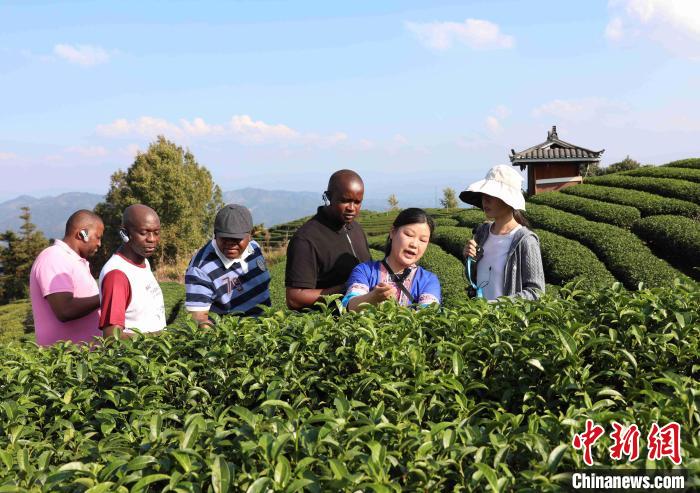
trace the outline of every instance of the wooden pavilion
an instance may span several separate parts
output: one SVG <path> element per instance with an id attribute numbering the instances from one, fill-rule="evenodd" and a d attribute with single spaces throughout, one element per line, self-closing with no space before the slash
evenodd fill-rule
<path id="1" fill-rule="evenodd" d="M 556 126 L 553 126 L 545 142 L 519 152 L 511 151 L 510 161 L 513 166 L 519 166 L 522 172 L 527 166 L 528 186 L 527 194 L 532 195 L 543 192 L 559 190 L 566 187 L 582 183 L 581 168 L 586 169 L 590 164 L 598 163 L 604 150 L 594 151 L 560 140 L 557 134 Z"/>

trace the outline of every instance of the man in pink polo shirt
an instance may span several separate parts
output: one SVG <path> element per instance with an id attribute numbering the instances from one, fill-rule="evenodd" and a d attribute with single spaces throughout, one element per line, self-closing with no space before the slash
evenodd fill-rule
<path id="1" fill-rule="evenodd" d="M 63 240 L 55 240 L 54 244 L 41 252 L 35 261 L 30 272 L 30 294 L 34 319 L 36 340 L 39 345 L 48 346 L 62 340 L 76 343 L 91 342 L 94 337 L 103 336 L 98 327 L 99 319 L 99 293 L 97 283 L 91 274 L 88 259 L 94 255 L 100 247 L 104 226 L 99 216 L 89 210 L 79 210 L 70 216 L 67 222 Z"/>

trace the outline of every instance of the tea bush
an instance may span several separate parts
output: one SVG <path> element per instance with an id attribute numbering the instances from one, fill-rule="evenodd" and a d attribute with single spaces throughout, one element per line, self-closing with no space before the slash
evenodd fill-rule
<path id="1" fill-rule="evenodd" d="M 441 285 L 442 301 L 445 306 L 452 306 L 460 304 L 467 299 L 467 295 L 466 291 L 467 283 L 464 271 L 464 264 L 459 260 L 450 254 L 445 252 L 438 245 L 430 244 L 419 264 L 424 268 L 436 274 L 439 279 Z"/>
<path id="2" fill-rule="evenodd" d="M 173 323 L 177 318 L 185 315 L 186 310 L 184 309 L 185 289 L 184 285 L 176 282 L 159 282 L 163 294 L 166 319 L 168 323 Z"/>
<path id="3" fill-rule="evenodd" d="M 579 215 L 589 220 L 606 223 L 629 229 L 634 221 L 638 220 L 641 216 L 639 210 L 634 207 L 616 204 L 611 204 L 597 200 L 582 197 L 574 195 L 567 195 L 556 192 L 549 192 L 530 197 L 528 202 L 549 206 L 564 211 Z"/>
<path id="4" fill-rule="evenodd" d="M 660 167 L 645 167 L 620 173 L 620 175 L 631 176 L 662 178 L 667 178 L 685 180 L 695 182 L 700 182 L 700 169 L 671 167 L 665 166 Z"/>
<path id="5" fill-rule="evenodd" d="M 391 303 L 335 319 L 328 310 L 307 315 L 269 309 L 261 319 L 225 317 L 215 330 L 196 330 L 192 322 L 170 327 L 164 335 L 109 342 L 91 351 L 62 344 L 41 350 L 31 344 L 0 346 L 0 487 L 1 491 L 214 491 L 486 491 L 557 491 L 568 484 L 572 469 L 584 468 L 580 453 L 571 448 L 571 439 L 589 418 L 611 430 L 611 422 L 634 423 L 646 432 L 653 423 L 681 422 L 682 463 L 695 477 L 700 469 L 700 412 L 698 408 L 700 332 L 700 292 L 695 284 L 631 292 L 617 285 L 593 292 L 565 287 L 535 303 L 519 300 L 493 305 L 480 300 L 445 309 L 404 310 Z M 595 464 L 627 467 L 626 460 L 612 464 L 607 451 L 610 441 L 607 435 L 595 443 Z M 657 463 L 640 460 L 634 466 L 670 468 L 668 459 Z"/>
<path id="6" fill-rule="evenodd" d="M 458 225 L 458 221 L 456 219 L 449 217 L 440 217 L 436 219 L 434 219 L 435 226 L 437 227 L 450 226 L 454 226 Z"/>
<path id="7" fill-rule="evenodd" d="M 271 277 L 270 285 L 269 287 L 272 307 L 276 309 L 283 309 L 286 307 L 285 280 L 286 258 L 285 256 L 272 266 L 269 269 Z"/>
<path id="8" fill-rule="evenodd" d="M 461 226 L 472 228 L 482 223 L 486 220 L 484 213 L 481 209 L 476 208 L 470 209 L 455 214 L 454 218 L 458 221 L 458 225 Z"/>
<path id="9" fill-rule="evenodd" d="M 700 158 L 688 158 L 667 163 L 665 166 L 680 168 L 700 169 Z"/>
<path id="10" fill-rule="evenodd" d="M 23 337 L 26 332 L 31 332 L 31 329 L 26 327 L 25 323 L 31 315 L 31 304 L 26 300 L 21 300 L 0 306 L 0 344 L 5 344 L 9 342 Z"/>
<path id="11" fill-rule="evenodd" d="M 580 243 L 548 231 L 540 229 L 534 229 L 540 240 L 542 258 L 546 282 L 550 284 L 562 284 L 573 281 L 579 281 L 581 287 L 589 289 L 608 286 L 615 282 L 615 278 L 592 251 Z"/>
<path id="12" fill-rule="evenodd" d="M 667 178 L 645 177 L 627 176 L 619 174 L 613 174 L 609 175 L 599 176 L 586 179 L 586 183 L 645 191 L 658 195 L 690 201 L 696 204 L 700 204 L 700 183 L 695 183 L 683 180 Z"/>
<path id="13" fill-rule="evenodd" d="M 663 257 L 673 264 L 689 270 L 694 275 L 696 279 L 700 279 L 700 221 L 669 215 L 647 217 L 635 223 L 633 229 L 634 233 L 646 241 L 659 256 Z"/>
<path id="14" fill-rule="evenodd" d="M 687 217 L 700 217 L 700 205 L 683 200 L 663 197 L 646 192 L 594 185 L 582 184 L 562 189 L 563 194 L 585 197 L 601 202 L 607 202 L 631 206 L 637 208 L 643 216 L 670 214 L 675 214 Z"/>
<path id="15" fill-rule="evenodd" d="M 464 259 L 463 252 L 465 246 L 472 237 L 472 229 L 467 227 L 449 226 L 445 226 L 436 230 L 433 236 L 432 241 L 446 252 L 451 254 L 461 261 Z"/>
<path id="16" fill-rule="evenodd" d="M 528 208 L 528 217 L 534 226 L 541 228 L 577 241 L 588 247 L 603 261 L 610 272 L 628 288 L 635 289 L 640 282 L 650 286 L 669 286 L 675 278 L 687 279 L 685 275 L 673 268 L 669 264 L 655 256 L 645 244 L 635 235 L 629 231 L 611 225 L 585 220 L 579 216 L 536 204 L 530 204 Z"/>

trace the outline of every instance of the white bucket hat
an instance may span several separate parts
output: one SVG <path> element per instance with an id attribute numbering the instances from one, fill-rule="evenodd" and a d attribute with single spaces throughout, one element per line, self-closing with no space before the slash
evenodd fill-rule
<path id="1" fill-rule="evenodd" d="M 484 179 L 471 184 L 466 190 L 460 193 L 459 198 L 464 202 L 482 209 L 482 203 L 481 196 L 484 194 L 501 199 L 505 203 L 516 210 L 525 210 L 525 200 L 521 189 L 523 178 L 515 169 L 508 165 L 497 165 L 490 169 Z"/>

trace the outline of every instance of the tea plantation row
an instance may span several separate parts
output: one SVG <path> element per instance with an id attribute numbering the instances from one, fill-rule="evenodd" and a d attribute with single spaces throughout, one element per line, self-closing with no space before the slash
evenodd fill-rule
<path id="1" fill-rule="evenodd" d="M 649 192 L 657 195 L 689 201 L 700 205 L 700 183 L 688 181 L 682 179 L 660 178 L 645 176 L 629 176 L 618 173 L 614 174 L 593 177 L 586 180 L 586 183 L 598 185 L 627 188 Z"/>
<path id="2" fill-rule="evenodd" d="M 555 491 L 568 484 L 572 470 L 584 467 L 580 453 L 571 447 L 572 438 L 589 418 L 611 431 L 611 421 L 637 425 L 646 432 L 654 423 L 680 422 L 683 465 L 696 485 L 700 464 L 700 413 L 699 409 L 700 291 L 695 284 L 629 292 L 618 286 L 592 292 L 563 289 L 537 303 L 519 301 L 493 305 L 483 302 L 464 303 L 449 309 L 402 310 L 391 304 L 335 319 L 327 311 L 304 315 L 272 310 L 258 320 L 227 317 L 213 330 L 196 330 L 191 323 L 172 326 L 163 336 L 108 343 L 91 351 L 61 345 L 42 350 L 24 345 L 0 346 L 0 491 L 214 491 L 485 491 Z M 628 467 L 608 458 L 609 436 L 597 441 L 593 456 L 597 464 Z M 641 458 L 634 467 L 671 467 L 669 459 L 649 463 Z M 646 456 L 645 434 L 640 454 Z"/>
<path id="3" fill-rule="evenodd" d="M 612 203 L 631 206 L 639 210 L 642 216 L 647 216 L 669 214 L 674 214 L 692 218 L 700 216 L 700 205 L 684 200 L 663 197 L 651 193 L 635 190 L 631 190 L 606 186 L 592 185 L 586 183 L 564 189 L 560 193 L 593 199 L 602 203 Z"/>

